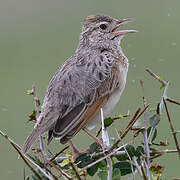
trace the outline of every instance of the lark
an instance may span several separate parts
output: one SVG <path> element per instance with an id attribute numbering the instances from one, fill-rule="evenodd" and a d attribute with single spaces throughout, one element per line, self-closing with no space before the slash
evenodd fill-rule
<path id="1" fill-rule="evenodd" d="M 136 30 L 117 30 L 121 25 L 133 20 L 130 19 L 123 19 L 119 20 L 103 15 L 89 15 L 84 21 L 80 37 L 79 43 L 75 52 L 59 69 L 50 82 L 46 92 L 41 112 L 31 133 L 27 138 L 22 148 L 22 152 L 25 153 L 29 150 L 38 137 L 48 131 L 48 143 L 50 143 L 53 138 L 59 139 L 62 144 L 64 144 L 70 140 L 81 130 L 87 129 L 89 130 L 93 129 L 98 122 L 100 122 L 100 109 L 103 108 L 104 115 L 106 118 L 118 102 L 125 87 L 128 68 L 128 60 L 122 51 L 120 44 L 123 37 L 127 34 L 136 32 Z"/>

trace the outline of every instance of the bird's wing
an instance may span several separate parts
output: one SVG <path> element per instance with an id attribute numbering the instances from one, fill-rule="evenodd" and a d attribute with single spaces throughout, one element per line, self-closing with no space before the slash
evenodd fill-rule
<path id="1" fill-rule="evenodd" d="M 62 138 L 81 123 L 84 115 L 88 109 L 93 103 L 97 99 L 101 96 L 97 97 L 96 91 L 107 78 L 111 76 L 111 71 L 114 59 L 112 58 L 108 58 L 105 54 L 99 55 L 91 54 L 83 57 L 79 57 L 74 63 L 72 59 L 68 60 L 52 79 L 47 90 L 43 105 L 41 114 L 34 129 L 28 138 L 27 138 L 23 147 L 25 153 L 31 146 L 40 134 L 44 133 L 45 131 L 49 130 L 53 131 L 54 136 Z M 108 95 L 108 88 L 107 91 L 102 96 Z"/>
<path id="2" fill-rule="evenodd" d="M 112 64 L 113 66 L 113 60 L 108 58 L 102 54 L 103 55 L 98 55 L 90 56 L 88 60 L 85 61 L 84 58 L 80 59 L 73 67 L 70 72 L 69 70 L 65 77 L 65 85 L 61 86 L 61 90 L 59 91 L 59 95 L 60 105 L 62 108 L 62 105 L 67 107 L 66 111 L 58 119 L 53 130 L 53 136 L 61 138 L 67 134 L 80 125 L 90 108 L 97 106 L 95 101 L 99 101 L 99 105 L 101 108 L 103 103 L 104 105 L 105 100 L 99 100 L 99 98 L 104 97 L 109 93 L 108 88 L 106 93 L 97 96 L 97 89 L 101 86 L 102 82 L 106 80 L 111 74 Z M 63 81 L 61 79 L 61 84 Z"/>

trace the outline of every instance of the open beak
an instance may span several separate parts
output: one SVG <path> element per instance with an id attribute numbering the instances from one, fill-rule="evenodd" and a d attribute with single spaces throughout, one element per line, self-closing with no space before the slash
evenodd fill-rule
<path id="1" fill-rule="evenodd" d="M 134 33 L 138 31 L 134 30 L 123 30 L 117 31 L 117 30 L 122 24 L 126 24 L 126 23 L 134 21 L 132 20 L 134 19 L 126 18 L 128 19 L 124 19 L 117 21 L 116 25 L 117 23 L 117 25 L 112 31 L 112 32 L 114 36 L 114 38 L 120 36 L 125 35 L 129 33 Z"/>

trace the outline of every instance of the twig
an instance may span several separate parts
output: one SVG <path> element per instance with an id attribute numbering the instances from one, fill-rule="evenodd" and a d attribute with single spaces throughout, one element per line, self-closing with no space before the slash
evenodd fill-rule
<path id="1" fill-rule="evenodd" d="M 145 161 L 146 167 L 146 173 L 148 180 L 151 180 L 149 168 L 150 168 L 150 151 L 148 141 L 147 133 L 148 119 L 147 111 L 145 109 L 144 114 L 144 129 L 143 133 L 144 141 L 144 149 L 146 156 L 146 163 Z M 146 107 L 146 100 L 144 94 L 144 89 L 143 82 L 141 79 L 140 83 L 142 90 L 142 96 L 144 108 Z"/>
<path id="2" fill-rule="evenodd" d="M 128 145 L 129 144 L 124 144 L 126 145 L 123 145 L 117 148 L 117 149 L 110 153 L 105 155 L 105 156 L 101 158 L 94 162 L 93 162 L 90 164 L 86 166 L 82 169 L 81 170 L 81 171 L 85 171 L 84 170 L 89 168 L 98 163 L 99 162 L 100 162 L 108 157 L 110 157 L 120 150 L 121 149 Z"/>
<path id="3" fill-rule="evenodd" d="M 180 102 L 177 101 L 169 98 L 165 99 L 169 102 L 179 105 L 180 105 Z"/>
<path id="4" fill-rule="evenodd" d="M 101 127 L 102 131 L 102 136 L 103 144 L 102 142 L 103 146 L 103 153 L 110 145 L 108 133 L 104 125 L 104 119 L 103 110 L 102 108 L 100 109 L 101 115 L 101 121 L 102 129 Z M 108 173 L 107 178 L 107 180 L 112 180 L 112 170 L 113 170 L 111 158 L 109 157 L 106 158 L 107 166 Z"/>
<path id="5" fill-rule="evenodd" d="M 34 101 L 36 114 L 36 123 L 37 123 L 39 115 L 40 115 L 39 110 L 39 99 L 37 98 L 35 85 L 32 85 L 32 93 Z M 44 143 L 42 135 L 40 135 L 40 148 L 44 156 L 47 156 L 47 154 L 44 147 Z"/>
<path id="6" fill-rule="evenodd" d="M 132 127 L 136 121 L 137 119 L 137 117 L 140 111 L 140 107 L 136 112 L 132 119 L 129 123 L 125 129 L 123 134 L 121 135 L 121 139 L 119 139 L 111 146 L 110 151 L 114 149 L 115 147 L 116 149 L 116 147 L 119 143 L 121 140 L 122 139 L 123 139 L 128 132 Z"/>
<path id="7" fill-rule="evenodd" d="M 53 179 L 39 166 L 26 155 L 23 155 L 23 157 L 24 157 L 35 166 L 48 178 L 51 180 Z M 14 146 L 12 147 L 16 147 L 19 151 L 20 152 L 21 147 L 17 144 L 5 134 L 0 130 L 0 134 L 12 145 L 13 143 Z"/>
<path id="8" fill-rule="evenodd" d="M 35 85 L 32 85 L 32 93 L 34 101 L 36 114 L 36 121 L 38 119 L 39 115 L 39 101 L 36 94 L 36 90 Z"/>
<path id="9" fill-rule="evenodd" d="M 81 178 L 76 168 L 72 162 L 69 162 L 69 164 L 72 168 L 74 171 L 76 175 L 78 180 L 81 180 Z"/>
<path id="10" fill-rule="evenodd" d="M 159 107 L 160 115 L 162 113 L 163 103 L 163 98 L 166 99 L 167 99 L 167 92 L 169 84 L 170 83 L 163 80 L 157 75 L 154 73 L 148 68 L 146 68 L 146 70 L 150 75 L 156 79 L 164 86 L 165 86 L 164 93 L 163 91 L 163 96 L 160 103 Z"/>
<path id="11" fill-rule="evenodd" d="M 165 86 L 163 94 L 159 107 L 159 112 L 160 116 L 162 113 L 163 103 L 164 105 L 163 99 L 165 99 L 166 101 L 167 97 L 167 93 L 169 85 L 169 82 L 167 82 Z"/>
<path id="12" fill-rule="evenodd" d="M 167 84 L 167 82 L 163 80 L 157 75 L 154 73 L 148 68 L 146 68 L 146 71 L 153 77 L 157 80 L 163 85 L 166 86 Z"/>
<path id="13" fill-rule="evenodd" d="M 121 116 L 117 117 L 112 118 L 112 120 L 119 120 L 123 118 L 129 117 L 130 115 L 128 110 L 128 113 L 124 115 L 123 115 L 120 117 Z M 101 130 L 101 126 L 100 128 L 97 132 L 96 137 L 98 137 L 102 129 Z"/>
<path id="14" fill-rule="evenodd" d="M 90 156 L 94 158 L 100 157 L 104 155 L 104 152 L 100 152 L 96 153 L 94 153 Z M 112 155 L 115 156 L 125 155 L 127 153 L 124 151 L 117 151 L 117 152 Z M 108 152 L 109 152 L 109 151 L 108 150 Z"/>
<path id="15" fill-rule="evenodd" d="M 121 137 L 118 132 L 116 128 L 115 131 L 116 129 L 116 133 L 119 139 L 120 139 L 122 144 L 124 145 L 124 143 L 122 139 L 121 138 Z M 124 152 L 125 150 L 127 157 L 128 155 L 129 160 L 132 161 L 132 160 L 125 146 L 124 148 Z M 130 163 L 132 173 L 133 177 L 134 180 L 135 176 L 132 163 Z"/>
<path id="16" fill-rule="evenodd" d="M 16 146 L 17 145 L 15 145 L 11 142 L 10 141 L 11 144 L 21 157 L 25 163 L 35 175 L 39 180 L 43 180 L 42 179 L 36 171 L 28 162 L 25 158 L 23 154 L 21 152 Z"/>
<path id="17" fill-rule="evenodd" d="M 139 165 L 137 161 L 137 157 L 135 156 L 132 157 L 132 158 L 135 165 L 141 177 L 142 177 L 142 173 L 141 168 Z"/>
<path id="18" fill-rule="evenodd" d="M 173 135 L 175 144 L 178 152 L 179 154 L 179 158 L 180 156 L 180 150 L 178 142 L 176 135 L 176 133 L 173 127 L 172 123 L 168 110 L 167 105 L 165 101 L 165 99 L 163 99 L 163 100 L 165 107 L 165 108 L 167 115 L 170 126 L 171 131 Z"/>
<path id="19" fill-rule="evenodd" d="M 52 161 L 48 160 L 42 155 L 42 157 L 45 161 L 46 162 L 60 172 L 60 174 L 69 180 L 73 180 L 69 175 L 60 168 L 53 163 Z"/>
<path id="20" fill-rule="evenodd" d="M 70 147 L 68 146 L 67 146 L 64 148 L 53 157 L 49 160 L 52 161 L 56 159 L 56 157 L 57 157 L 67 149 Z"/>
<path id="21" fill-rule="evenodd" d="M 128 132 L 132 127 L 136 121 L 139 113 L 140 111 L 140 107 L 136 112 L 134 116 L 125 129 L 125 130 L 121 136 L 121 139 L 123 139 L 126 135 Z"/>

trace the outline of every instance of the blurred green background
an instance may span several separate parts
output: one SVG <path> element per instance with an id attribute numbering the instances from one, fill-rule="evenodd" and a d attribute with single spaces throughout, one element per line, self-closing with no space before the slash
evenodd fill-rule
<path id="1" fill-rule="evenodd" d="M 180 89 L 179 79 L 180 55 L 180 13 L 179 9 L 180 5 L 180 0 L 112 0 L 114 1 L 106 0 L 76 0 L 72 1 L 68 0 L 0 0 L 0 129 L 9 135 L 16 142 L 21 146 L 34 125 L 27 124 L 28 116 L 34 107 L 32 97 L 26 95 L 26 90 L 31 88 L 32 84 L 36 84 L 38 96 L 42 101 L 49 81 L 59 67 L 67 58 L 71 56 L 76 48 L 79 38 L 79 34 L 81 30 L 81 23 L 86 16 L 92 14 L 102 14 L 109 15 L 116 18 L 133 18 L 136 20 L 123 27 L 129 29 L 131 28 L 139 31 L 138 33 L 126 36 L 122 42 L 123 51 L 129 60 L 130 64 L 126 88 L 117 107 L 112 114 L 125 114 L 129 109 L 132 115 L 140 105 L 142 108 L 141 89 L 139 83 L 140 78 L 144 81 L 145 93 L 148 103 L 152 103 L 152 108 L 155 108 L 161 97 L 162 93 L 159 88 L 160 84 L 154 80 L 145 72 L 145 68 L 148 67 L 165 79 L 172 82 L 167 95 L 178 100 Z M 18 180 L 23 179 L 23 168 L 26 167 L 22 160 L 17 158 L 17 154 L 7 141 L 0 137 L 0 171 L 1 179 L 6 180 Z M 153 163 L 159 163 L 165 167 L 162 179 L 170 179 L 180 176 L 179 169 L 180 163 L 177 154 L 167 154 Z M 159 138 L 156 142 L 168 140 L 170 142 L 169 149 L 175 148 L 174 142 L 171 135 L 165 112 L 158 127 Z M 85 149 L 92 141 L 92 140 L 81 132 L 72 140 L 78 145 L 81 150 Z M 174 125 L 178 131 L 180 123 L 178 118 L 180 114 L 179 107 L 173 105 L 169 108 Z M 53 141 L 49 148 L 54 152 L 63 147 L 58 141 Z M 113 125 L 120 128 L 125 127 L 129 120 L 127 119 Z M 114 129 L 113 126 L 110 130 L 113 136 Z"/>

